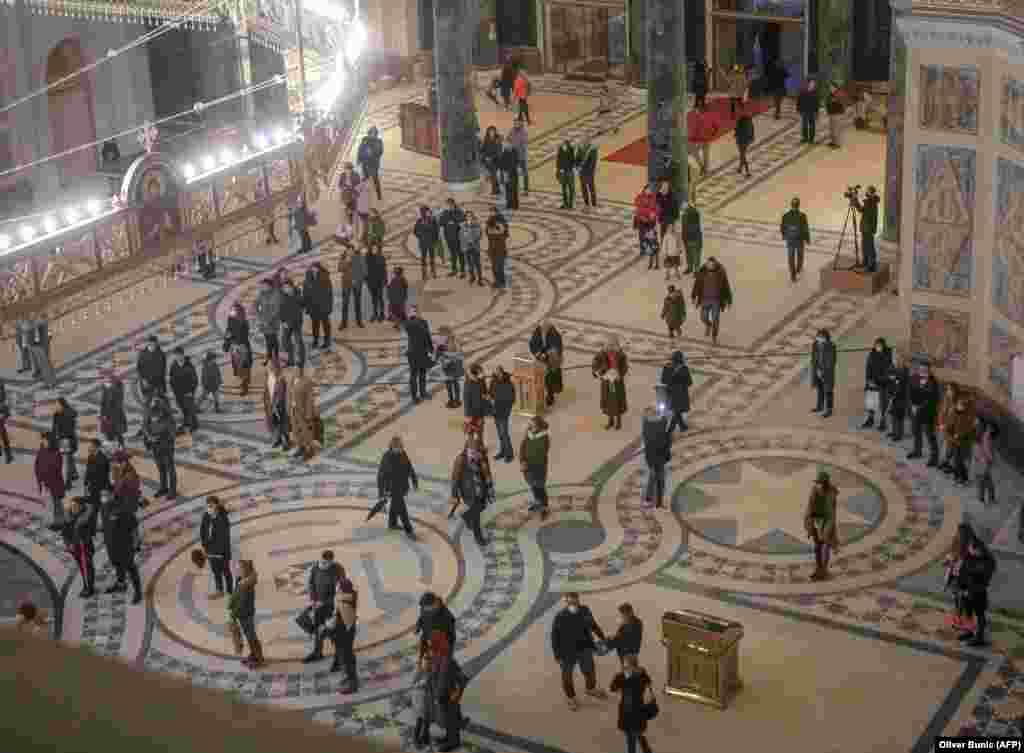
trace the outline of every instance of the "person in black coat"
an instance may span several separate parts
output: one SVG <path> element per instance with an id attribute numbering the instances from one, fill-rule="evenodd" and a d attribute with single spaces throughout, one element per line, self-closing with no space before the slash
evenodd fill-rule
<path id="1" fill-rule="evenodd" d="M 288 353 L 288 366 L 296 366 L 301 370 L 305 367 L 306 350 L 302 332 L 303 324 L 303 307 L 302 294 L 291 280 L 287 280 L 282 287 L 282 293 L 280 314 L 282 337 L 282 347 Z"/>
<path id="2" fill-rule="evenodd" d="M 653 502 L 654 508 L 662 508 L 664 499 L 666 465 L 670 459 L 672 442 L 668 427 L 668 420 L 653 407 L 648 407 L 644 412 L 642 427 L 642 435 L 645 461 L 648 467 L 648 480 L 643 499 L 645 506 L 649 506 Z"/>
<path id="3" fill-rule="evenodd" d="M 510 433 L 510 416 L 516 401 L 516 390 L 509 374 L 502 367 L 496 366 L 493 375 L 489 392 L 491 396 L 493 408 L 493 416 L 500 447 L 498 452 L 495 456 L 495 460 L 504 460 L 511 463 L 514 458 L 514 451 Z"/>
<path id="4" fill-rule="evenodd" d="M 681 351 L 675 351 L 672 355 L 671 361 L 663 368 L 661 375 L 661 384 L 665 387 L 668 404 L 672 417 L 668 427 L 670 438 L 677 426 L 682 431 L 688 431 L 688 426 L 685 416 L 690 410 L 690 389 L 693 383 L 692 376 L 686 361 L 685 356 Z"/>
<path id="5" fill-rule="evenodd" d="M 2 446 L 6 462 L 9 464 L 13 462 L 13 456 L 6 425 L 11 413 L 10 405 L 7 398 L 6 387 L 3 380 L 0 380 L 0 443 Z"/>
<path id="6" fill-rule="evenodd" d="M 818 333 L 812 347 L 811 362 L 811 375 L 812 383 L 817 393 L 817 399 L 816 406 L 811 413 L 821 413 L 823 418 L 831 417 L 833 412 L 835 379 L 837 360 L 837 349 L 831 338 L 830 332 L 826 329 L 821 329 Z"/>
<path id="7" fill-rule="evenodd" d="M 797 108 L 801 118 L 801 143 L 813 144 L 815 140 L 817 115 L 820 105 L 816 82 L 812 79 L 806 82 L 797 99 Z"/>
<path id="8" fill-rule="evenodd" d="M 124 406 L 125 396 L 124 384 L 116 376 L 112 370 L 103 371 L 103 384 L 101 388 L 99 417 L 99 430 L 108 441 L 116 442 L 124 449 L 124 436 L 127 430 L 127 417 Z"/>
<path id="9" fill-rule="evenodd" d="M 517 66 L 511 62 L 506 62 L 502 67 L 499 82 L 499 87 L 505 109 L 507 110 L 511 109 L 511 98 L 513 88 L 517 74 Z"/>
<path id="10" fill-rule="evenodd" d="M 621 662 L 625 663 L 626 656 L 639 656 L 643 638 L 643 622 L 636 616 L 631 604 L 625 602 L 619 606 L 620 624 L 616 634 L 607 642 L 609 647 L 617 652 Z"/>
<path id="11" fill-rule="evenodd" d="M 62 534 L 66 547 L 75 560 L 83 580 L 83 588 L 79 594 L 80 598 L 91 598 L 95 592 L 95 570 L 94 563 L 95 545 L 94 541 L 97 529 L 98 506 L 82 496 L 66 501 Z"/>
<path id="12" fill-rule="evenodd" d="M 888 398 L 889 436 L 893 441 L 902 441 L 904 432 L 904 425 L 909 403 L 910 372 L 901 354 L 895 353 L 893 357 L 893 363 L 886 380 L 886 393 Z M 885 431 L 884 422 L 879 431 Z"/>
<path id="13" fill-rule="evenodd" d="M 336 610 L 335 599 L 339 582 L 345 574 L 342 569 L 335 561 L 334 552 L 326 549 L 321 555 L 320 560 L 314 564 L 310 570 L 307 585 L 307 590 L 313 612 L 314 632 L 314 646 L 312 652 L 303 659 L 305 664 L 323 659 L 323 642 L 328 632 L 323 629 Z"/>
<path id="14" fill-rule="evenodd" d="M 562 393 L 564 388 L 562 366 L 563 342 L 561 334 L 549 321 L 536 327 L 529 341 L 530 352 L 539 361 L 545 363 L 545 381 L 546 401 L 548 406 L 553 405 L 557 395 Z"/>
<path id="15" fill-rule="evenodd" d="M 63 472 L 66 485 L 70 488 L 78 479 L 76 460 L 79 445 L 78 436 L 78 415 L 63 396 L 57 399 L 57 407 L 52 419 L 51 435 L 58 444 L 63 460 Z"/>
<path id="16" fill-rule="evenodd" d="M 147 401 L 152 394 L 166 392 L 167 369 L 167 362 L 165 353 L 161 348 L 157 337 L 153 335 L 148 338 L 146 348 L 140 352 L 137 361 L 137 371 L 140 381 L 140 388 L 144 397 Z"/>
<path id="17" fill-rule="evenodd" d="M 328 349 L 331 345 L 331 327 L 330 316 L 333 311 L 334 299 L 334 292 L 330 275 L 319 262 L 314 262 L 307 271 L 304 279 L 303 292 L 303 304 L 311 319 L 312 325 L 312 349 L 320 347 L 320 334 L 323 330 L 323 348 Z"/>
<path id="18" fill-rule="evenodd" d="M 644 709 L 647 697 L 653 697 L 651 679 L 646 670 L 640 667 L 636 656 L 629 656 L 623 661 L 623 670 L 615 675 L 610 686 L 611 693 L 621 693 L 618 715 L 618 727 L 626 735 L 626 753 L 636 753 L 638 743 L 642 753 L 651 753 L 651 749 L 646 737 L 647 718 Z"/>
<path id="19" fill-rule="evenodd" d="M 426 385 L 427 372 L 433 365 L 433 343 L 428 321 L 420 318 L 416 307 L 409 306 L 409 317 L 404 323 L 407 340 L 407 356 L 409 368 L 410 390 L 414 404 L 430 398 Z"/>
<path id="20" fill-rule="evenodd" d="M 706 98 L 708 90 L 708 67 L 705 60 L 699 60 L 694 67 L 693 81 L 694 109 L 703 109 L 706 105 Z"/>
<path id="21" fill-rule="evenodd" d="M 411 488 L 418 490 L 418 478 L 404 447 L 401 437 L 395 436 L 391 441 L 388 450 L 381 459 L 378 470 L 378 491 L 380 498 L 389 500 L 389 529 L 397 530 L 400 522 L 410 538 L 415 539 L 406 504 L 406 498 Z"/>
<path id="22" fill-rule="evenodd" d="M 387 284 L 387 266 L 386 257 L 377 249 L 369 248 L 365 258 L 366 264 L 366 278 L 365 282 L 370 294 L 372 313 L 370 322 L 383 322 L 385 318 L 385 310 L 384 291 Z"/>
<path id="23" fill-rule="evenodd" d="M 126 575 L 131 581 L 133 592 L 131 604 L 139 604 L 142 600 L 142 588 L 140 572 L 135 560 L 137 521 L 135 514 L 126 507 L 131 501 L 114 496 L 107 504 L 104 510 L 104 537 L 108 558 L 117 575 L 117 582 L 107 589 L 108 593 L 123 592 L 126 588 Z"/>
<path id="24" fill-rule="evenodd" d="M 222 598 L 226 590 L 229 595 L 233 593 L 234 581 L 230 566 L 231 556 L 231 544 L 230 523 L 227 511 L 218 496 L 210 495 L 207 499 L 207 508 L 202 517 L 200 525 L 200 542 L 208 559 L 214 579 L 216 591 L 210 598 Z"/>
<path id="25" fill-rule="evenodd" d="M 463 398 L 464 414 L 468 423 L 472 423 L 482 434 L 483 428 L 483 421 L 488 411 L 486 385 L 482 366 L 478 363 L 470 366 L 463 387 Z"/>
<path id="26" fill-rule="evenodd" d="M 110 461 L 101 448 L 101 442 L 95 438 L 90 440 L 84 481 L 85 495 L 91 504 L 98 505 L 102 502 L 102 492 L 112 491 Z"/>
<path id="27" fill-rule="evenodd" d="M 250 325 L 241 304 L 237 303 L 231 307 L 227 322 L 227 332 L 223 347 L 224 351 L 230 353 L 231 362 L 234 375 L 240 380 L 240 394 L 246 397 L 249 388 L 253 363 L 253 356 L 250 335 Z"/>
<path id="28" fill-rule="evenodd" d="M 738 173 L 745 173 L 749 179 L 751 173 L 747 155 L 749 147 L 754 141 L 755 135 L 753 118 L 748 105 L 745 103 L 740 106 L 735 127 L 735 138 L 739 154 Z"/>
<path id="29" fill-rule="evenodd" d="M 450 255 L 451 270 L 449 276 L 453 277 L 457 275 L 461 278 L 466 278 L 465 255 L 461 246 L 461 229 L 466 220 L 466 216 L 462 209 L 458 207 L 454 199 L 448 198 L 445 210 L 441 212 L 437 223 L 444 236 Z"/>
<path id="30" fill-rule="evenodd" d="M 421 641 L 428 642 L 434 631 L 438 630 L 445 633 L 449 644 L 454 652 L 456 644 L 456 620 L 453 614 L 440 597 L 432 592 L 425 592 L 419 602 L 420 612 L 415 625 L 414 633 L 419 636 Z"/>
<path id="31" fill-rule="evenodd" d="M 554 656 L 561 669 L 562 686 L 571 709 L 576 710 L 579 706 L 576 696 L 573 678 L 574 669 L 578 664 L 585 679 L 587 694 L 602 699 L 607 695 L 598 688 L 594 656 L 595 647 L 594 636 L 604 641 L 606 637 L 589 608 L 581 605 L 579 593 L 571 592 L 564 595 L 564 608 L 555 616 L 551 634 L 551 644 Z"/>
<path id="32" fill-rule="evenodd" d="M 963 632 L 958 639 L 973 647 L 981 647 L 986 645 L 985 633 L 987 626 L 988 590 L 996 568 L 996 561 L 990 549 L 977 535 L 969 524 L 961 523 L 958 529 L 957 539 L 961 561 L 957 584 L 965 596 L 967 616 L 973 616 L 976 620 L 976 629 L 972 632 Z"/>
<path id="33" fill-rule="evenodd" d="M 357 153 L 357 161 L 364 178 L 372 180 L 375 188 L 378 201 L 382 200 L 381 184 L 379 176 L 380 166 L 384 149 L 383 143 L 376 126 L 370 126 L 365 137 L 361 141 Z"/>
<path id="34" fill-rule="evenodd" d="M 887 389 L 889 376 L 893 367 L 892 352 L 884 338 L 878 338 L 867 358 L 865 374 L 866 416 L 860 428 L 872 428 L 877 421 L 879 431 L 884 432 L 886 425 L 885 418 L 888 406 L 888 396 Z M 871 397 L 872 393 L 878 397 Z"/>
<path id="35" fill-rule="evenodd" d="M 161 497 L 166 495 L 169 500 L 174 500 L 177 496 L 177 478 L 174 454 L 176 445 L 174 419 L 169 405 L 166 399 L 159 395 L 152 403 L 149 414 L 144 423 L 143 431 L 147 447 L 151 451 L 159 473 L 160 487 L 154 496 Z"/>
<path id="36" fill-rule="evenodd" d="M 421 259 L 421 274 L 423 279 L 427 279 L 429 262 L 429 271 L 432 277 L 436 279 L 436 247 L 440 237 L 440 227 L 437 219 L 435 219 L 429 207 L 424 205 L 420 207 L 419 214 L 413 229 L 413 234 L 417 241 Z"/>
<path id="37" fill-rule="evenodd" d="M 182 415 L 181 431 L 195 431 L 198 427 L 195 404 L 195 394 L 198 388 L 199 381 L 197 372 L 189 357 L 185 355 L 184 349 L 179 346 L 174 349 L 174 361 L 171 366 L 169 376 L 171 390 Z"/>
<path id="38" fill-rule="evenodd" d="M 914 444 L 911 453 L 907 456 L 912 459 L 922 458 L 923 438 L 927 434 L 930 452 L 928 467 L 937 467 L 939 462 L 939 449 L 936 428 L 939 404 L 941 399 L 941 388 L 932 371 L 930 365 L 926 365 L 912 377 L 909 387 L 909 402 L 911 410 L 912 432 Z"/>
<path id="39" fill-rule="evenodd" d="M 510 144 L 505 142 L 499 160 L 499 166 L 503 177 L 506 195 L 506 210 L 517 210 L 519 206 L 519 152 Z"/>

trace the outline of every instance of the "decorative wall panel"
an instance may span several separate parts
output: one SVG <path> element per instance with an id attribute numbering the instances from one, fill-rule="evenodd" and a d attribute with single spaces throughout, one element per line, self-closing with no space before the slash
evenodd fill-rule
<path id="1" fill-rule="evenodd" d="M 1024 152 L 1024 82 L 1016 80 L 1008 76 L 1004 76 L 1002 83 L 1002 93 L 1000 115 L 1000 132 L 1001 138 L 1004 143 Z"/>
<path id="2" fill-rule="evenodd" d="M 40 291 L 51 290 L 87 273 L 94 271 L 97 267 L 95 249 L 95 241 L 92 229 L 84 234 L 67 238 L 55 251 L 44 260 L 40 258 Z"/>
<path id="3" fill-rule="evenodd" d="M 270 192 L 275 193 L 284 190 L 290 187 L 291 183 L 291 169 L 289 161 L 285 159 L 271 161 L 268 166 Z"/>
<path id="4" fill-rule="evenodd" d="M 259 184 L 262 179 L 262 166 L 256 165 L 240 171 L 236 174 L 225 177 L 220 183 L 220 210 L 222 215 L 226 215 L 244 208 L 254 202 L 257 198 Z"/>
<path id="5" fill-rule="evenodd" d="M 928 360 L 935 369 L 964 370 L 967 365 L 969 340 L 969 329 L 970 319 L 968 314 L 918 305 L 913 305 L 911 311 L 910 351 L 913 358 Z"/>
<path id="6" fill-rule="evenodd" d="M 920 124 L 923 129 L 928 129 L 970 134 L 977 134 L 978 127 L 980 87 L 978 69 L 972 66 L 954 67 L 927 65 L 920 68 Z"/>
<path id="7" fill-rule="evenodd" d="M 1024 326 L 1024 164 L 998 159 L 996 166 L 995 235 L 993 254 L 993 305 L 1008 319 Z"/>
<path id="8" fill-rule="evenodd" d="M 1000 322 L 993 322 L 990 329 L 990 355 L 989 364 L 991 381 L 1007 399 L 1011 393 L 1011 361 L 1013 356 L 1024 351 L 1024 342 L 1019 338 L 1014 336 L 1006 325 Z"/>
<path id="9" fill-rule="evenodd" d="M 97 227 L 95 235 L 101 257 L 104 265 L 117 262 L 131 255 L 131 246 L 129 234 L 130 220 L 130 215 L 122 214 L 115 219 Z"/>
<path id="10" fill-rule="evenodd" d="M 890 88 L 887 105 L 886 176 L 884 203 L 884 218 L 883 237 L 889 242 L 900 243 L 902 208 L 902 193 L 905 105 L 907 85 L 907 48 L 902 36 L 893 24 L 891 33 Z"/>
<path id="11" fill-rule="evenodd" d="M 216 219 L 216 213 L 213 198 L 213 186 L 207 185 L 200 189 L 189 191 L 186 195 L 183 202 L 183 214 L 186 227 L 194 228 Z"/>
<path id="12" fill-rule="evenodd" d="M 928 145 L 917 145 L 914 180 L 916 201 L 914 225 L 913 282 L 915 289 L 957 295 L 968 295 L 971 289 L 973 252 L 976 158 L 973 149 Z"/>

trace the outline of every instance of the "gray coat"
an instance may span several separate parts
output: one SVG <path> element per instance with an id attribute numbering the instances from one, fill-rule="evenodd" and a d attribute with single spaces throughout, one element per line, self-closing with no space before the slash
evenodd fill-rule
<path id="1" fill-rule="evenodd" d="M 366 280 L 367 274 L 367 264 L 365 254 L 354 254 L 351 258 L 352 280 L 353 288 L 360 289 Z"/>
<path id="2" fill-rule="evenodd" d="M 477 223 L 470 223 L 466 222 L 461 228 L 460 233 L 461 250 L 467 251 L 471 250 L 479 253 L 481 247 L 482 231 L 481 226 Z"/>

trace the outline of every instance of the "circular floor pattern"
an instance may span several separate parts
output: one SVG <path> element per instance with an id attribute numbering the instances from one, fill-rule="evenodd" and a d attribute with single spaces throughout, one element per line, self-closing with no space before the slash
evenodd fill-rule
<path id="1" fill-rule="evenodd" d="M 605 533 L 602 528 L 583 521 L 566 520 L 557 522 L 553 525 L 541 527 L 537 533 L 537 542 L 541 549 L 547 552 L 562 554 L 574 554 L 595 549 L 601 545 L 605 538 Z"/>
<path id="2" fill-rule="evenodd" d="M 4 546 L 0 548 L 0 620 L 14 620 L 20 603 L 29 602 L 52 614 L 54 608 L 51 587 L 39 569 L 22 553 Z"/>
<path id="3" fill-rule="evenodd" d="M 418 615 L 418 598 L 428 589 L 448 599 L 458 587 L 460 569 L 457 555 L 446 535 L 416 519 L 417 541 L 411 541 L 402 533 L 388 530 L 384 516 L 366 522 L 366 508 L 329 500 L 306 500 L 304 509 L 248 515 L 235 527 L 238 540 L 236 559 L 252 559 L 261 578 L 256 590 L 257 626 L 268 660 L 297 660 L 309 652 L 309 640 L 293 622 L 308 602 L 307 582 L 310 570 L 325 549 L 332 549 L 360 593 L 360 627 L 356 648 L 383 643 L 410 632 Z M 211 598 L 212 576 L 209 571 L 197 571 L 190 559 L 194 541 L 165 563 L 152 583 L 153 606 L 165 633 L 204 653 L 225 655 L 229 650 L 225 627 L 226 600 Z"/>

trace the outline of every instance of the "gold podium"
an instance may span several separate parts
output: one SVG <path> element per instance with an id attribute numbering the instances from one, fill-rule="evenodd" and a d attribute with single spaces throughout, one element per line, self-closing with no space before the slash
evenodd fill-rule
<path id="1" fill-rule="evenodd" d="M 741 686 L 739 675 L 739 644 L 744 632 L 740 624 L 695 611 L 681 610 L 664 613 L 662 620 L 663 643 L 667 651 L 667 682 L 665 690 L 668 694 L 722 709 L 726 708 L 733 695 Z"/>
<path id="2" fill-rule="evenodd" d="M 515 409 L 517 414 L 531 417 L 545 414 L 546 407 L 545 375 L 546 369 L 544 364 L 533 358 L 516 356 L 512 377 L 516 392 L 516 402 Z"/>

